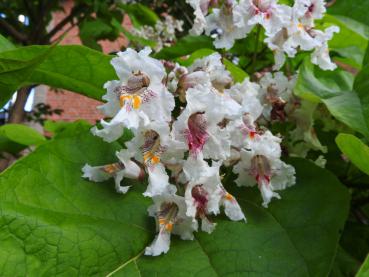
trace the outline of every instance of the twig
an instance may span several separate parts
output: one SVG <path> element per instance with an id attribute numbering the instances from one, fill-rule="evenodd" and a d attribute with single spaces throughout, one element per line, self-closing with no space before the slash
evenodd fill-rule
<path id="1" fill-rule="evenodd" d="M 8 23 L 4 20 L 5 19 L 0 18 L 0 26 L 8 33 L 12 36 L 18 41 L 22 43 L 27 41 L 27 36 L 21 33 Z"/>

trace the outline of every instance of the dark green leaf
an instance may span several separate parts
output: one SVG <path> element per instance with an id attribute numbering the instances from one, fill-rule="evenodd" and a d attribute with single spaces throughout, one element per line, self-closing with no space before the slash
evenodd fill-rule
<path id="1" fill-rule="evenodd" d="M 115 194 L 113 182 L 93 183 L 81 179 L 81 167 L 87 162 L 93 165 L 105 164 L 114 161 L 114 153 L 119 147 L 115 144 L 107 144 L 89 134 L 87 127 L 77 123 L 59 134 L 51 141 L 38 147 L 34 152 L 18 162 L 0 176 L 0 238 L 2 242 L 0 250 L 0 267 L 2 276 L 51 276 L 55 275 L 84 276 L 112 276 L 204 276 L 251 275 L 260 276 L 327 276 L 334 258 L 340 230 L 347 215 L 348 205 L 348 193 L 332 174 L 306 161 L 296 160 L 294 164 L 297 170 L 297 185 L 283 192 L 283 200 L 273 202 L 269 209 L 261 208 L 259 193 L 249 189 L 235 189 L 242 207 L 248 219 L 248 223 L 236 222 L 220 217 L 216 231 L 212 234 L 198 233 L 195 241 L 181 241 L 173 236 L 171 250 L 167 255 L 154 258 L 142 256 L 142 251 L 155 235 L 153 220 L 147 216 L 146 209 L 151 201 L 141 195 L 145 185 L 135 182 L 127 195 Z"/>
<path id="2" fill-rule="evenodd" d="M 346 16 L 360 22 L 369 26 L 369 18 L 367 12 L 369 8 L 369 2 L 366 0 L 357 0 L 353 1 L 337 1 L 328 9 L 328 13 L 335 15 L 339 15 Z"/>
<path id="3" fill-rule="evenodd" d="M 82 46 L 72 45 L 74 46 L 54 46 L 50 54 L 50 46 L 34 46 L 19 48 L 15 50 L 0 53 L 0 66 L 7 70 L 2 74 L 7 74 L 5 79 L 1 73 L 0 79 L 3 84 L 0 83 L 9 93 L 1 93 L 1 103 L 7 102 L 13 91 L 21 85 L 38 84 L 45 84 L 54 87 L 66 89 L 75 92 L 100 100 L 104 93 L 103 84 L 109 80 L 116 79 L 116 75 L 113 68 L 110 64 L 111 57 Z M 47 57 L 44 56 L 47 52 Z"/>
<path id="4" fill-rule="evenodd" d="M 0 107 L 3 107 L 4 105 L 11 97 L 26 81 L 30 77 L 37 66 L 45 60 L 47 56 L 49 56 L 54 47 L 44 47 L 34 55 L 26 56 L 22 59 L 19 59 L 15 56 L 7 56 L 8 53 L 15 53 L 19 51 L 17 49 L 10 51 L 0 52 Z"/>
<path id="5" fill-rule="evenodd" d="M 191 54 L 197 50 L 203 48 L 214 49 L 213 43 L 211 39 L 207 36 L 187 36 L 177 41 L 175 45 L 170 47 L 164 48 L 159 52 L 155 54 L 155 58 L 160 59 L 170 60 L 187 55 Z"/>
<path id="6" fill-rule="evenodd" d="M 131 20 L 135 27 L 139 27 L 145 25 L 154 26 L 159 19 L 159 17 L 152 10 L 147 7 L 143 5 L 138 3 L 133 3 L 135 4 L 118 4 L 130 17 Z"/>

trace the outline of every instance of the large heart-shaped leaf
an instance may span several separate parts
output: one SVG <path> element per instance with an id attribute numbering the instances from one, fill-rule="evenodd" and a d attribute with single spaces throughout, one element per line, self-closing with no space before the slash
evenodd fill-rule
<path id="1" fill-rule="evenodd" d="M 3 83 L 9 93 L 0 93 L 0 104 L 6 102 L 14 91 L 21 86 L 33 84 L 45 84 L 54 87 L 61 88 L 80 93 L 99 100 L 104 93 L 103 84 L 109 80 L 115 79 L 116 75 L 113 68 L 110 64 L 111 57 L 83 46 L 71 45 L 73 46 L 54 46 L 50 53 L 50 46 L 33 46 L 18 48 L 14 50 L 0 53 L 0 66 L 7 69 L 11 64 L 12 74 L 14 71 L 13 66 L 21 66 L 22 71 L 16 71 L 17 75 L 6 73 L 6 78 L 0 74 L 0 89 Z M 47 56 L 41 55 L 48 52 Z M 25 75 L 23 68 L 27 70 Z M 11 88 L 9 82 L 14 85 Z"/>
<path id="2" fill-rule="evenodd" d="M 4 52 L 0 52 L 0 107 L 3 107 L 4 105 L 16 91 L 18 89 L 24 84 L 31 75 L 35 69 L 39 64 L 43 62 L 53 49 L 53 47 L 43 47 L 42 49 L 33 55 L 25 57 L 21 60 L 15 57 L 7 56 L 6 53 L 15 52 L 19 49 Z"/>
<path id="3" fill-rule="evenodd" d="M 0 176 L 0 276 L 51 276 L 58 275 L 81 276 L 102 275 L 126 276 L 324 276 L 328 274 L 335 257 L 339 234 L 348 212 L 348 193 L 332 174 L 304 160 L 293 160 L 297 173 L 297 185 L 281 193 L 283 199 L 272 203 L 268 209 L 262 208 L 259 193 L 252 189 L 238 189 L 232 184 L 226 184 L 237 197 L 248 219 L 248 223 L 230 221 L 224 217 L 217 218 L 218 225 L 214 234 L 198 233 L 194 241 L 182 241 L 173 236 L 171 249 L 168 254 L 156 258 L 143 256 L 144 247 L 154 238 L 155 230 L 152 218 L 148 218 L 146 210 L 151 201 L 141 195 L 146 184 L 132 181 L 132 188 L 127 195 L 115 194 L 112 182 L 97 184 L 81 179 L 81 168 L 86 162 L 96 165 L 113 162 L 115 151 L 120 147 L 116 144 L 107 144 L 89 134 L 84 124 L 78 124 L 67 128 L 50 141 L 40 146 L 30 155 L 19 161 Z"/>

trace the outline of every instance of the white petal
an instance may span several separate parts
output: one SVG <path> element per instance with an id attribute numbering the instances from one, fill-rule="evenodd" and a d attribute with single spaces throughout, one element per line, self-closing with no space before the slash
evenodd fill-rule
<path id="1" fill-rule="evenodd" d="M 156 236 L 154 240 L 150 246 L 146 247 L 145 251 L 145 255 L 154 256 L 158 256 L 169 251 L 170 245 L 170 233 L 165 231 L 161 232 Z"/>

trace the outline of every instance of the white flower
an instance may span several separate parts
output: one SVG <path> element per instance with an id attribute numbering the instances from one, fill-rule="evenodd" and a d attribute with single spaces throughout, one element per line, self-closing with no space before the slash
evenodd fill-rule
<path id="1" fill-rule="evenodd" d="M 314 52 L 312 54 L 311 59 L 312 63 L 318 65 L 321 69 L 326 70 L 333 70 L 337 68 L 336 64 L 332 62 L 329 54 L 328 41 L 332 39 L 334 33 L 337 33 L 341 30 L 336 26 L 332 26 L 328 28 L 323 32 L 318 30 L 315 30 L 314 35 L 315 35 L 315 39 L 319 41 L 320 43 L 319 47 L 316 47 Z"/>
<path id="2" fill-rule="evenodd" d="M 169 127 L 167 123 L 153 121 L 137 130 L 133 139 L 126 143 L 127 149 L 120 151 L 126 155 L 133 157 L 144 165 L 149 176 L 147 189 L 144 195 L 150 197 L 164 193 L 172 193 L 176 190 L 174 186 L 169 183 L 169 177 L 165 170 L 163 163 L 167 162 L 171 162 L 172 159 L 181 160 L 186 149 L 186 147 L 184 143 L 173 139 L 170 133 Z"/>
<path id="3" fill-rule="evenodd" d="M 276 0 L 240 0 L 239 4 L 235 8 L 234 13 L 238 16 L 235 16 L 235 24 L 240 27 L 243 26 L 248 26 L 252 27 L 258 24 L 262 25 L 268 34 L 273 34 L 279 31 L 282 27 L 286 26 L 289 22 L 291 17 L 291 7 L 284 5 L 279 5 Z"/>
<path id="4" fill-rule="evenodd" d="M 170 237 L 172 233 L 178 235 L 185 240 L 193 240 L 193 232 L 197 230 L 197 223 L 190 217 L 186 216 L 186 205 L 183 197 L 171 194 L 164 194 L 162 195 L 153 197 L 154 204 L 148 209 L 150 216 L 156 217 L 156 224 L 158 233 L 153 242 L 145 250 L 145 255 L 157 256 L 168 252 L 170 245 Z"/>
<path id="5" fill-rule="evenodd" d="M 206 16 L 208 12 L 208 8 L 210 0 L 186 0 L 186 1 L 194 10 L 195 19 L 191 30 L 190 29 L 190 34 L 195 35 L 200 35 L 204 30 L 206 26 L 206 21 L 205 16 Z"/>
<path id="6" fill-rule="evenodd" d="M 272 73 L 268 72 L 259 80 L 260 88 L 259 98 L 264 107 L 263 112 L 263 116 L 268 120 L 273 119 L 271 120 L 278 119 L 284 121 L 285 117 L 284 106 L 291 100 L 293 95 L 292 92 L 296 82 L 296 75 L 289 79 L 285 76 L 283 72 L 278 72 Z"/>
<path id="7" fill-rule="evenodd" d="M 235 117 L 240 113 L 240 106 L 230 97 L 224 94 L 220 94 L 217 90 L 210 88 L 212 87 L 198 85 L 196 87 L 188 89 L 186 95 L 187 105 L 173 125 L 173 132 L 176 139 L 186 143 L 191 154 L 196 155 L 202 152 L 205 158 L 211 158 L 216 160 L 225 159 L 230 155 L 230 144 L 229 135 L 226 129 L 221 126 L 221 121 Z"/>
<path id="8" fill-rule="evenodd" d="M 240 39 L 246 37 L 247 33 L 249 33 L 252 28 L 248 25 L 238 25 L 234 24 L 233 7 L 234 4 L 233 1 L 227 1 L 221 9 L 213 9 L 212 13 L 206 17 L 206 22 L 205 33 L 215 38 L 214 43 L 215 48 L 222 48 L 229 49 L 233 46 L 236 39 Z"/>
<path id="9" fill-rule="evenodd" d="M 117 110 L 118 103 L 121 108 L 110 122 L 101 121 L 103 128 L 100 130 L 95 127 L 91 131 L 96 135 L 101 137 L 106 141 L 110 142 L 119 138 L 122 134 L 124 127 L 136 129 L 141 125 L 153 120 L 162 121 L 171 121 L 171 112 L 174 107 L 174 97 L 170 94 L 162 83 L 165 73 L 164 67 L 159 61 L 149 57 L 151 51 L 148 47 L 138 53 L 134 50 L 130 49 L 119 53 L 117 57 L 111 61 L 121 81 L 108 82 L 105 87 L 109 90 L 104 99 L 110 101 L 99 108 L 106 112 L 108 116 L 112 116 Z M 113 107 L 113 111 L 107 112 Z"/>
<path id="10" fill-rule="evenodd" d="M 119 162 L 102 166 L 97 166 L 93 167 L 87 164 L 82 168 L 83 173 L 84 173 L 82 177 L 87 178 L 92 181 L 98 182 L 102 182 L 107 180 L 113 177 L 115 180 L 115 188 L 118 193 L 126 193 L 131 186 L 121 186 L 121 183 L 124 177 L 131 179 L 143 179 L 144 173 L 142 169 L 133 161 L 128 157 L 117 153 L 117 157 L 121 160 Z"/>
<path id="11" fill-rule="evenodd" d="M 225 214 L 232 220 L 238 220 L 245 219 L 243 213 L 234 197 L 229 194 L 224 188 L 221 183 L 219 172 L 222 162 L 214 162 L 211 167 L 203 159 L 201 155 L 194 157 L 190 157 L 184 164 L 183 171 L 188 181 L 186 188 L 185 196 L 187 207 L 187 215 L 192 217 L 195 219 L 201 219 L 202 223 L 201 227 L 203 231 L 210 233 L 214 230 L 216 224 L 209 219 L 208 215 L 212 214 L 216 215 L 220 213 L 219 209 L 220 205 L 225 206 Z"/>
<path id="12" fill-rule="evenodd" d="M 303 0 L 296 3 L 293 9 L 293 15 L 289 24 L 285 26 L 276 33 L 267 34 L 265 41 L 270 49 L 274 52 L 276 65 L 275 63 L 274 69 L 278 70 L 282 67 L 285 61 L 284 52 L 290 57 L 294 57 L 299 49 L 305 51 L 314 51 L 312 55 L 312 62 L 318 65 L 325 70 L 332 70 L 336 68 L 335 64 L 332 63 L 329 56 L 328 45 L 328 41 L 332 38 L 334 33 L 339 32 L 339 28 L 336 26 L 332 26 L 328 28 L 323 32 L 314 28 L 313 19 L 322 17 L 323 10 L 320 6 L 322 1 L 314 0 Z M 306 8 L 301 9 L 301 5 Z M 307 7 L 304 5 L 310 5 Z"/>
<path id="13" fill-rule="evenodd" d="M 280 198 L 279 194 L 273 191 L 276 190 L 282 190 L 295 183 L 295 171 L 293 167 L 284 163 L 280 159 L 281 154 L 280 139 L 274 136 L 268 131 L 265 133 L 257 137 L 254 141 L 251 149 L 241 151 L 241 160 L 233 169 L 234 173 L 239 174 L 236 183 L 240 186 L 253 186 L 257 183 L 263 199 L 263 206 L 266 208 L 273 197 Z"/>
<path id="14" fill-rule="evenodd" d="M 209 79 L 211 83 L 215 88 L 221 92 L 232 84 L 232 78 L 230 72 L 226 70 L 225 66 L 222 62 L 222 56 L 218 53 L 214 53 L 210 55 L 200 59 L 196 59 L 192 65 L 188 68 L 189 72 L 197 73 L 202 72 L 207 73 Z M 208 81 L 203 77 L 199 80 L 199 84 L 206 85 L 208 84 Z"/>
<path id="15" fill-rule="evenodd" d="M 250 115 L 253 120 L 255 120 L 261 115 L 263 108 L 258 97 L 260 92 L 260 86 L 256 83 L 251 82 L 247 77 L 242 83 L 237 83 L 224 92 L 231 97 L 238 103 L 241 105 L 241 115 L 246 114 Z"/>
<path id="16" fill-rule="evenodd" d="M 293 7 L 293 12 L 295 17 L 300 18 L 301 22 L 305 25 L 312 27 L 314 27 L 314 20 L 317 19 L 322 19 L 326 11 L 325 4 L 324 0 L 296 0 Z"/>

